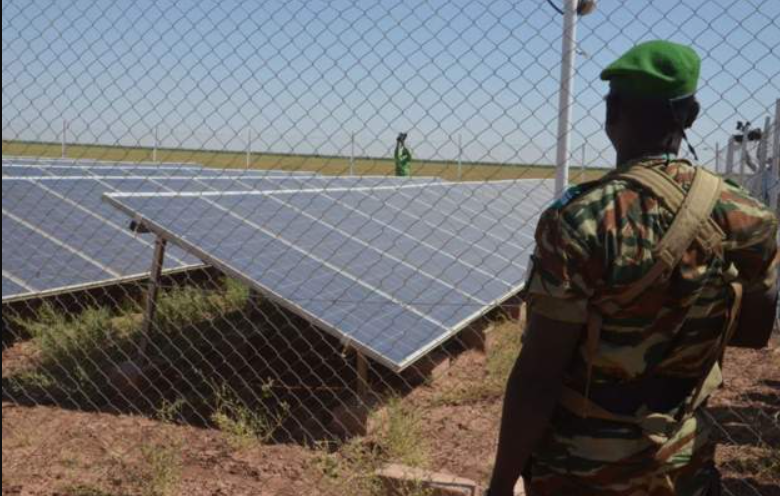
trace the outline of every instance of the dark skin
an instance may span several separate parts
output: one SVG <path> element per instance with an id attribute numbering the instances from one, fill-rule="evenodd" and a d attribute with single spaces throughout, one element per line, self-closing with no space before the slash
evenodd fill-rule
<path id="1" fill-rule="evenodd" d="M 563 387 L 565 374 L 571 363 L 585 333 L 584 325 L 553 320 L 530 312 L 523 348 L 509 377 L 505 397 L 496 460 L 490 486 L 490 496 L 512 496 L 516 484 L 533 451 L 545 435 Z M 698 115 L 699 107 L 695 100 L 678 115 L 678 123 L 648 122 L 647 113 L 637 113 L 636 102 L 608 98 L 606 132 L 617 152 L 618 165 L 638 158 L 678 152 L 683 138 L 680 124 L 689 129 Z M 759 349 L 767 346 L 774 325 L 777 291 L 776 287 L 765 292 L 745 294 L 739 325 L 729 345 Z M 647 127 L 651 126 L 653 130 L 663 129 L 665 124 L 667 131 L 658 133 L 651 141 L 647 139 Z"/>

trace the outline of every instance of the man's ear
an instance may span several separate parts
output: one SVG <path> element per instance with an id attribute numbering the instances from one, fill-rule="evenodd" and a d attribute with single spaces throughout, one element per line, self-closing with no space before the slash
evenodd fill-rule
<path id="1" fill-rule="evenodd" d="M 686 120 L 684 124 L 685 129 L 690 129 L 698 117 L 701 109 L 699 102 L 695 99 L 691 102 Z"/>

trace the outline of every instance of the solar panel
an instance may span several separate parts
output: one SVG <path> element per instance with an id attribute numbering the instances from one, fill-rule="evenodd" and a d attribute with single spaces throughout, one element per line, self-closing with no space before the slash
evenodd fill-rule
<path id="1" fill-rule="evenodd" d="M 263 170 L 217 169 L 188 166 L 178 166 L 174 164 L 156 165 L 102 165 L 94 166 L 78 164 L 70 165 L 35 163 L 23 164 L 25 163 L 7 162 L 4 159 L 2 167 L 3 177 L 23 177 L 53 175 L 64 176 L 80 176 L 91 175 L 114 176 L 180 176 L 219 177 L 225 175 L 244 177 L 264 177 L 291 176 L 296 177 L 317 175 L 309 172 L 270 170 Z"/>
<path id="2" fill-rule="evenodd" d="M 148 224 L 154 231 L 203 260 L 236 277 L 396 371 L 403 370 L 478 317 L 518 292 L 523 283 L 539 207 L 552 200 L 552 186 L 539 181 L 509 181 L 489 183 L 437 183 L 293 191 L 110 195 L 106 199 L 122 211 Z"/>
<path id="3" fill-rule="evenodd" d="M 4 303 L 20 299 L 143 277 L 148 271 L 153 244 L 152 236 L 132 234 L 127 228 L 127 217 L 100 200 L 102 194 L 115 191 L 146 192 L 252 190 L 300 188 L 310 184 L 320 187 L 330 185 L 376 184 L 392 179 L 347 179 L 282 175 L 278 176 L 214 170 L 215 175 L 206 176 L 183 174 L 178 170 L 172 171 L 175 175 L 138 175 L 148 170 L 135 167 L 129 172 L 120 167 L 102 166 L 97 170 L 87 167 L 24 165 L 18 167 L 4 164 L 3 199 L 3 267 L 5 280 L 2 296 Z M 174 247 L 166 261 L 166 270 L 194 268 L 202 265 L 199 260 Z M 9 177 L 5 176 L 6 167 L 23 171 L 34 168 L 37 175 Z M 120 173 L 116 175 L 101 175 L 106 172 Z"/>

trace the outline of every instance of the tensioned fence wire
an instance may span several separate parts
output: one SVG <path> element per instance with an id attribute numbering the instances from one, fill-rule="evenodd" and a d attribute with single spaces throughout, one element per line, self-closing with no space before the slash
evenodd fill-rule
<path id="1" fill-rule="evenodd" d="M 297 487 L 315 493 L 376 491 L 373 469 L 393 461 L 453 472 L 484 482 L 489 472 L 503 382 L 519 346 L 516 299 L 486 302 L 475 324 L 400 374 L 369 358 L 368 393 L 357 397 L 362 366 L 355 349 L 305 313 L 169 242 L 154 324 L 145 328 L 147 281 L 156 237 L 127 230 L 130 219 L 101 199 L 106 192 L 213 192 L 260 188 L 251 171 L 270 170 L 320 177 L 300 180 L 295 187 L 343 188 L 345 178 L 366 182 L 393 175 L 396 135 L 408 132 L 413 186 L 391 197 L 369 191 L 340 219 L 314 195 L 295 203 L 298 218 L 351 237 L 349 243 L 315 246 L 327 263 L 380 251 L 400 273 L 382 273 L 379 262 L 352 269 L 354 287 L 310 298 L 322 308 L 344 303 L 371 309 L 368 301 L 354 301 L 356 279 L 374 277 L 409 296 L 409 306 L 442 312 L 454 305 L 432 288 L 446 278 L 448 290 L 462 299 L 488 291 L 486 260 L 498 261 L 516 273 L 532 249 L 536 218 L 554 197 L 563 17 L 548 4 L 529 0 L 486 2 L 163 2 L 3 2 L 2 62 L 4 351 L 3 370 L 4 487 L 50 493 L 81 487 L 135 494 L 191 492 L 194 483 L 183 467 L 194 460 L 186 445 L 201 442 L 188 428 L 219 435 L 230 456 L 253 449 L 292 459 Z M 614 165 L 614 153 L 603 131 L 605 86 L 598 72 L 632 45 L 648 39 L 669 39 L 690 45 L 702 56 L 701 115 L 689 136 L 703 165 L 726 173 L 728 142 L 740 134 L 738 120 L 759 129 L 770 119 L 770 132 L 734 151 L 732 175 L 771 204 L 778 185 L 777 112 L 780 89 L 780 4 L 758 1 L 688 0 L 672 3 L 601 0 L 595 12 L 578 20 L 568 163 L 572 183 L 598 178 Z M 711 404 L 727 495 L 769 494 L 778 483 L 777 353 L 732 351 L 725 372 L 736 376 Z M 311 265 L 292 248 L 269 256 L 231 230 L 214 232 L 238 259 L 262 266 L 304 294 Z M 435 419 L 445 411 L 461 416 L 484 464 L 467 464 L 455 452 L 464 448 Z M 293 248 L 312 243 L 281 211 L 265 220 Z M 430 194 L 438 181 L 487 182 L 459 200 Z M 60 451 L 30 434 L 35 419 L 56 419 L 62 430 L 40 420 L 40 430 L 65 443 Z M 102 169 L 118 162 L 144 164 L 162 175 Z M 40 177 L 14 178 L 25 158 L 38 160 Z M 369 433 L 344 442 L 344 432 L 362 423 L 368 414 Z M 481 327 L 499 344 L 478 353 Z M 257 481 L 270 494 L 285 494 L 260 475 Z M 354 228 L 378 221 L 385 227 L 374 234 Z M 209 181 L 189 171 L 199 165 L 212 172 Z M 115 422 L 128 417 L 139 425 L 125 431 Z M 377 247 L 391 232 L 401 243 Z M 4 300 L 13 284 L 24 297 Z M 444 378 L 432 379 L 444 363 L 450 365 Z M 203 491 L 217 492 L 213 481 L 201 482 Z M 183 232 L 197 220 L 182 217 Z M 480 422 L 468 423 L 478 406 Z M 740 168 L 745 155 L 755 167 Z M 63 458 L 62 450 L 84 455 Z M 199 461 L 214 470 L 220 463 Z"/>

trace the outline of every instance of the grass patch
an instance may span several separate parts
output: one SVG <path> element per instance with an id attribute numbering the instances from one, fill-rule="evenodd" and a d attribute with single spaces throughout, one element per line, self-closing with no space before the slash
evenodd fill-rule
<path id="1" fill-rule="evenodd" d="M 227 436 L 228 442 L 233 449 L 240 450 L 247 449 L 257 443 L 265 443 L 271 440 L 277 430 L 281 427 L 288 416 L 290 408 L 288 404 L 282 403 L 278 409 L 272 410 L 259 403 L 253 410 L 231 389 L 226 384 L 214 388 L 215 393 L 216 407 L 212 417 L 214 424 Z M 268 383 L 261 390 L 262 400 L 271 400 L 273 396 L 271 390 L 272 384 Z"/>
<path id="2" fill-rule="evenodd" d="M 380 469 L 391 463 L 417 468 L 429 468 L 429 448 L 424 430 L 422 412 L 396 398 L 391 398 L 383 409 L 375 413 L 373 423 L 379 426 L 368 438 L 353 439 L 342 445 L 333 454 L 321 445 L 315 461 L 316 467 L 322 475 L 329 492 L 333 494 L 354 494 L 364 496 L 380 496 L 386 494 L 376 473 Z M 403 496 L 427 496 L 433 493 L 428 489 L 424 488 L 422 483 L 412 483 L 398 492 Z"/>
<path id="3" fill-rule="evenodd" d="M 380 447 L 385 463 L 395 463 L 418 468 L 429 468 L 429 449 L 426 439 L 421 411 L 405 404 L 399 398 L 393 398 L 388 403 L 378 423 L 380 427 L 377 432 L 373 434 L 376 444 Z"/>
<path id="4" fill-rule="evenodd" d="M 522 335 L 521 326 L 515 321 L 507 319 L 501 322 L 497 322 L 491 336 L 492 342 L 485 359 L 485 372 L 484 376 L 466 378 L 466 380 L 455 386 L 443 389 L 432 401 L 432 406 L 445 405 L 460 405 L 500 399 L 503 396 L 508 378 L 515 363 L 522 347 Z"/>
<path id="5" fill-rule="evenodd" d="M 60 404 L 92 404 L 104 400 L 110 371 L 135 355 L 142 337 L 143 309 L 136 301 L 128 301 L 116 309 L 101 307 L 88 308 L 79 313 L 69 314 L 48 303 L 43 304 L 32 317 L 11 317 L 13 324 L 30 336 L 33 360 L 31 366 L 4 377 L 4 391 L 30 399 L 55 399 Z M 167 353 L 180 354 L 184 350 L 192 348 L 195 340 L 205 338 L 198 333 L 187 333 L 188 327 L 213 320 L 244 308 L 248 300 L 249 289 L 237 282 L 227 279 L 221 288 L 177 287 L 161 292 L 158 301 L 158 316 L 151 339 L 155 342 L 154 353 Z"/>
<path id="6" fill-rule="evenodd" d="M 224 289 L 218 292 L 205 291 L 200 288 L 189 286 L 177 287 L 162 295 L 158 302 L 157 313 L 158 329 L 165 331 L 180 329 L 197 323 L 210 321 L 222 315 L 242 309 L 249 297 L 249 290 L 246 286 L 231 279 L 226 279 Z"/>
<path id="7" fill-rule="evenodd" d="M 140 467 L 138 467 L 136 477 L 140 492 L 142 496 L 171 496 L 178 493 L 177 489 L 181 482 L 183 467 L 181 451 L 181 441 L 174 441 L 165 445 L 146 444 L 141 447 L 141 454 Z"/>

